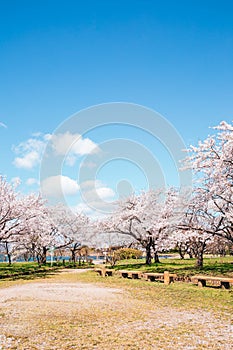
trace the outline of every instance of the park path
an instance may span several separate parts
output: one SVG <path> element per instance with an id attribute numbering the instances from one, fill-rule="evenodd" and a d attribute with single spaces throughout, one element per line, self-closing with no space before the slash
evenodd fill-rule
<path id="1" fill-rule="evenodd" d="M 183 349 L 187 350 L 198 349 L 233 349 L 233 329 L 228 320 L 223 318 L 218 319 L 210 312 L 202 310 L 193 310 L 185 312 L 175 308 L 154 305 L 145 300 L 134 299 L 129 292 L 123 288 L 114 288 L 75 281 L 76 276 L 83 272 L 79 270 L 72 270 L 61 273 L 60 280 L 55 278 L 26 283 L 0 289 L 0 349 L 38 350 L 99 349 L 145 350 L 154 349 Z"/>
<path id="2" fill-rule="evenodd" d="M 49 301 L 56 303 L 57 302 L 75 303 L 77 302 L 89 305 L 99 303 L 111 302 L 118 293 L 123 293 L 120 289 L 107 288 L 99 287 L 93 284 L 76 282 L 60 283 L 45 279 L 47 280 L 23 284 L 16 285 L 6 288 L 0 290 L 0 300 L 1 306 L 13 303 L 17 301 L 31 300 L 48 302 Z M 61 274 L 73 274 L 75 275 L 86 272 L 88 270 L 79 270 L 69 269 L 61 272 Z"/>

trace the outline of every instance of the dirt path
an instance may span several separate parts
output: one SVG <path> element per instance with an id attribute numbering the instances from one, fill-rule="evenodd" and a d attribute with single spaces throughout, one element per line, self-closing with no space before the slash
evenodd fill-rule
<path id="1" fill-rule="evenodd" d="M 46 280 L 8 287 L 0 290 L 0 349 L 44 349 L 48 350 L 59 349 L 130 349 L 134 350 L 141 349 L 224 349 L 228 350 L 233 349 L 233 330 L 228 319 L 217 319 L 209 312 L 199 310 L 184 312 L 174 308 L 166 307 L 159 308 L 148 301 L 135 299 L 129 292 L 122 288 L 112 288 L 100 286 L 93 284 L 62 280 L 58 282 L 56 279 Z M 82 272 L 71 270 L 69 274 L 76 274 Z"/>

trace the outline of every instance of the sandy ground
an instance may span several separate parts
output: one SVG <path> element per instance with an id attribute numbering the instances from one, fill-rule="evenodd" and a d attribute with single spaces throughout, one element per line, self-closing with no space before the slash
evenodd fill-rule
<path id="1" fill-rule="evenodd" d="M 141 300 L 134 300 L 130 294 L 124 289 L 112 288 L 85 283 L 47 280 L 32 282 L 0 289 L 0 349 L 90 349 L 130 349 L 134 350 L 141 349 L 224 349 L 228 350 L 233 349 L 233 328 L 227 319 L 216 319 L 212 313 L 200 310 L 184 312 L 174 308 L 166 307 L 159 308 Z M 83 273 L 79 270 L 70 270 L 70 274 Z"/>

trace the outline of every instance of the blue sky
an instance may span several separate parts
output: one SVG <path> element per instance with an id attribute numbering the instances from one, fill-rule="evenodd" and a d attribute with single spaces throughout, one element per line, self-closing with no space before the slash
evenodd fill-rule
<path id="1" fill-rule="evenodd" d="M 233 107 L 233 2 L 229 1 L 178 1 L 137 0 L 113 1 L 25 1 L 1 0 L 0 8 L 0 121 L 6 125 L 0 128 L 0 141 L 1 173 L 6 175 L 9 180 L 15 177 L 21 177 L 23 191 L 37 190 L 36 183 L 27 179 L 38 179 L 40 166 L 38 159 L 27 158 L 35 164 L 30 168 L 22 167 L 22 163 L 15 161 L 16 157 L 22 158 L 32 149 L 39 154 L 57 127 L 75 113 L 90 106 L 112 102 L 127 102 L 142 105 L 157 111 L 170 122 L 188 145 L 206 137 L 210 133 L 209 126 L 218 124 L 221 120 L 232 121 Z M 87 140 L 97 146 L 110 138 L 130 138 L 146 147 L 157 157 L 169 184 L 176 184 L 175 171 L 169 160 L 164 160 L 162 147 L 148 135 L 135 129 L 130 130 L 123 126 L 116 128 L 109 127 L 83 134 L 83 145 L 87 145 Z M 117 183 L 125 177 L 137 190 L 146 186 L 142 171 L 125 160 L 117 160 L 113 165 L 109 164 L 98 172 L 98 189 L 111 197 L 111 191 L 116 191 Z M 88 151 L 74 154 L 77 159 L 75 165 L 64 168 L 64 175 L 77 180 L 78 165 L 92 148 Z M 74 206 L 81 198 L 72 196 Z"/>

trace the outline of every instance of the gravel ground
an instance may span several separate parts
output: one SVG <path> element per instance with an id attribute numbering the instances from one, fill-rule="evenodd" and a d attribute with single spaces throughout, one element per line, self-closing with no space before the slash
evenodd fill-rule
<path id="1" fill-rule="evenodd" d="M 74 282 L 67 281 L 64 276 L 64 280 L 58 281 L 54 279 L 32 282 L 0 289 L 0 349 L 18 349 L 22 350 L 40 349 L 44 350 L 61 349 L 130 349 L 134 350 L 151 349 L 233 349 L 233 328 L 228 317 L 217 316 L 212 313 L 202 310 L 191 310 L 184 312 L 176 308 L 166 307 L 153 304 L 146 300 L 140 300 L 133 298 L 129 292 L 123 288 L 111 288 L 88 283 Z M 82 273 L 80 270 L 65 271 L 64 275 Z"/>

